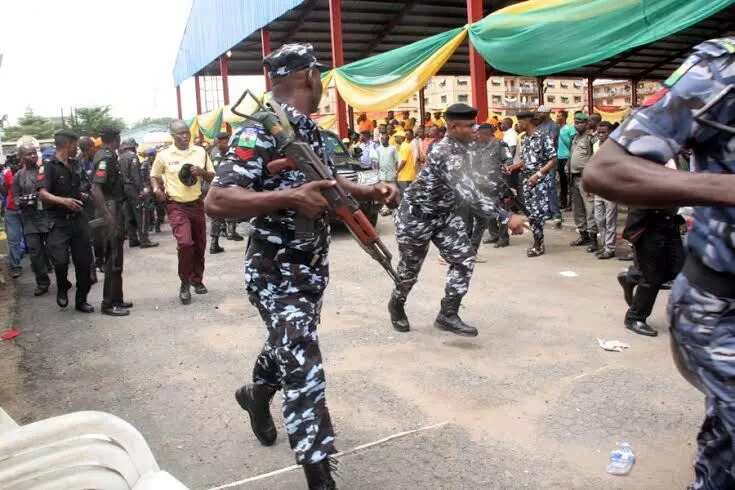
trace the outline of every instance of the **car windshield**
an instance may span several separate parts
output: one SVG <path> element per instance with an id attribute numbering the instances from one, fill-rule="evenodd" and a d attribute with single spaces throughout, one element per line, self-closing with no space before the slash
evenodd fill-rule
<path id="1" fill-rule="evenodd" d="M 326 147 L 327 155 L 331 157 L 335 155 L 346 157 L 349 156 L 347 151 L 341 142 L 336 136 L 331 133 L 327 132 L 322 132 L 321 134 L 324 141 Z"/>

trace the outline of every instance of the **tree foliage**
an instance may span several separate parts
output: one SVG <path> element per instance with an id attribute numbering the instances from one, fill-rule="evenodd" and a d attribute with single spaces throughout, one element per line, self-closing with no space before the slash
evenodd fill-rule
<path id="1" fill-rule="evenodd" d="M 166 117 L 155 118 L 145 117 L 132 125 L 130 129 L 134 130 L 138 128 L 149 126 L 158 126 L 162 127 L 167 128 L 170 123 L 174 118 Z"/>
<path id="2" fill-rule="evenodd" d="M 115 128 L 120 130 L 125 129 L 125 124 L 122 119 L 113 117 L 110 113 L 110 106 L 93 106 L 89 107 L 76 108 L 69 117 L 69 127 L 80 135 L 98 135 L 101 129 L 107 127 Z"/>
<path id="3" fill-rule="evenodd" d="M 44 139 L 51 138 L 56 130 L 60 128 L 59 124 L 47 118 L 34 114 L 32 110 L 28 108 L 22 117 L 19 118 L 17 125 L 5 128 L 4 133 L 5 140 L 13 141 L 25 135 L 29 135 L 39 139 Z"/>

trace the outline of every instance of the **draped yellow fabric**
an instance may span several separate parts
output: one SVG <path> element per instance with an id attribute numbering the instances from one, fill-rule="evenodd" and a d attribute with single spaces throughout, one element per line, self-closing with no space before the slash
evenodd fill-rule
<path id="1" fill-rule="evenodd" d="M 467 35 L 467 29 L 462 29 L 455 37 L 410 73 L 394 82 L 381 85 L 361 86 L 351 82 L 341 75 L 338 69 L 332 71 L 332 75 L 335 81 L 338 92 L 349 105 L 359 110 L 381 111 L 391 109 L 426 85 L 430 78 L 435 75 L 454 53 L 459 45 L 464 41 Z"/>

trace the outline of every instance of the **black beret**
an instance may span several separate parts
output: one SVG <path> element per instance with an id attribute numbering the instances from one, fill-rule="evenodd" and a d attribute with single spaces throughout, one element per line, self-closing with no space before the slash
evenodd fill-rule
<path id="1" fill-rule="evenodd" d="M 65 137 L 66 138 L 74 140 L 78 140 L 79 139 L 79 135 L 75 132 L 69 129 L 61 129 L 55 133 L 55 136 Z"/>
<path id="2" fill-rule="evenodd" d="M 120 134 L 120 130 L 116 128 L 112 127 L 104 127 L 100 129 L 100 135 L 103 136 L 116 136 Z"/>
<path id="3" fill-rule="evenodd" d="M 478 111 L 473 107 L 463 103 L 457 103 L 449 106 L 444 113 L 445 119 L 460 119 L 464 120 L 476 118 Z"/>
<path id="4" fill-rule="evenodd" d="M 217 135 L 216 139 L 218 140 L 225 139 L 229 139 L 230 135 L 226 132 L 219 132 Z"/>
<path id="5" fill-rule="evenodd" d="M 528 119 L 533 118 L 535 117 L 535 113 L 530 111 L 522 111 L 517 114 L 517 119 Z"/>

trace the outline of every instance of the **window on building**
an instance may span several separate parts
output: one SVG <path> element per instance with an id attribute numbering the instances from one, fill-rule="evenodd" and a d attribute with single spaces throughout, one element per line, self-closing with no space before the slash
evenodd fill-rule
<path id="1" fill-rule="evenodd" d="M 330 113 L 331 111 L 331 105 L 328 104 L 324 106 L 324 112 L 326 113 Z"/>
<path id="2" fill-rule="evenodd" d="M 501 104 L 502 100 L 501 96 L 497 95 L 493 95 L 492 98 L 492 103 L 495 104 Z"/>
<path id="3" fill-rule="evenodd" d="M 630 96 L 626 96 L 625 98 L 625 102 L 626 104 L 630 104 L 632 99 L 631 98 Z"/>
<path id="4" fill-rule="evenodd" d="M 441 82 L 440 80 L 439 86 L 442 87 L 446 87 L 446 80 L 442 80 Z"/>
<path id="5" fill-rule="evenodd" d="M 553 95 L 548 95 L 546 100 L 547 100 L 548 103 L 555 103 L 556 99 L 557 98 Z"/>
<path id="6" fill-rule="evenodd" d="M 581 103 L 582 101 L 582 97 L 580 96 L 574 96 L 574 102 L 577 103 Z"/>
<path id="7" fill-rule="evenodd" d="M 491 79 L 491 85 L 494 86 L 501 86 L 502 84 L 502 82 L 498 79 Z"/>
<path id="8" fill-rule="evenodd" d="M 468 84 L 468 80 L 464 79 L 458 79 L 457 81 L 457 85 L 460 86 L 467 86 Z"/>
<path id="9" fill-rule="evenodd" d="M 582 82 L 578 81 L 575 81 L 573 84 L 574 87 L 577 88 L 581 88 L 582 86 Z"/>
<path id="10" fill-rule="evenodd" d="M 563 88 L 568 88 L 569 86 L 568 82 L 564 81 L 560 82 L 560 87 Z"/>
<path id="11" fill-rule="evenodd" d="M 458 94 L 458 102 L 467 102 L 468 100 L 468 95 L 464 94 L 460 94 L 459 96 Z"/>
<path id="12" fill-rule="evenodd" d="M 564 104 L 569 104 L 569 97 L 563 96 L 561 98 L 561 103 Z"/>
<path id="13" fill-rule="evenodd" d="M 415 94 L 412 98 L 412 99 L 415 103 L 418 99 L 418 96 L 416 95 Z"/>
<path id="14" fill-rule="evenodd" d="M 608 98 L 606 99 L 605 100 L 605 104 L 608 105 L 613 105 L 613 100 L 612 98 Z"/>
<path id="15" fill-rule="evenodd" d="M 440 99 L 441 103 L 444 104 L 447 102 L 447 97 L 446 95 L 442 95 Z"/>
<path id="16" fill-rule="evenodd" d="M 553 81 L 547 81 L 546 84 L 546 86 L 550 88 L 554 88 L 556 87 L 556 83 Z"/>

